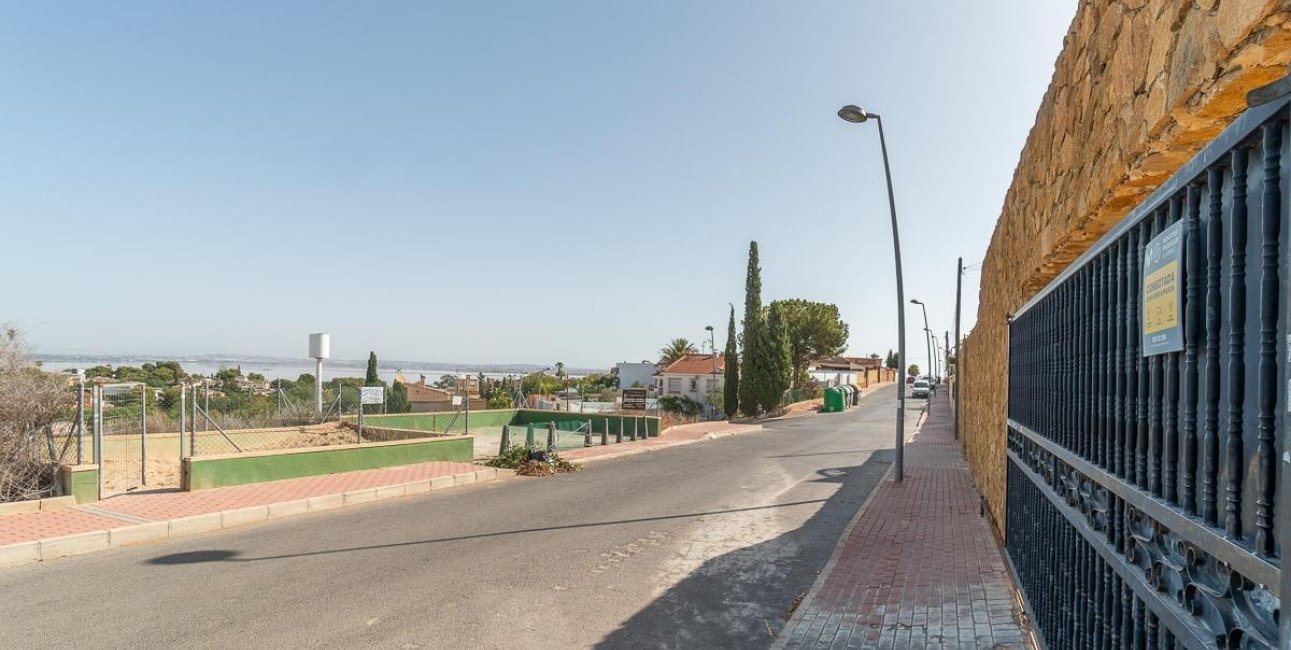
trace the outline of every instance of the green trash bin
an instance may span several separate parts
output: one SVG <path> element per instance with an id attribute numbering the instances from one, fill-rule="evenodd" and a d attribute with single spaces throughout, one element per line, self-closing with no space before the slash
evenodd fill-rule
<path id="1" fill-rule="evenodd" d="M 822 412 L 841 412 L 845 409 L 843 391 L 835 386 L 824 390 Z"/>

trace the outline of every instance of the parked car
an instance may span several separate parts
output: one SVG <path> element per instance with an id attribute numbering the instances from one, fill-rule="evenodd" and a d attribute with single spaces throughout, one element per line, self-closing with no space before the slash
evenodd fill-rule
<path id="1" fill-rule="evenodd" d="M 913 383 L 911 396 L 915 398 L 929 398 L 931 393 L 931 387 L 928 381 L 920 379 Z"/>

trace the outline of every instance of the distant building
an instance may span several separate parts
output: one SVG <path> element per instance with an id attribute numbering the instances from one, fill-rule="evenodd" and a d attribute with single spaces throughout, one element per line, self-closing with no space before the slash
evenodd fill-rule
<path id="1" fill-rule="evenodd" d="M 816 381 L 829 386 L 844 384 L 863 386 L 868 385 L 867 374 L 875 375 L 877 370 L 882 367 L 882 359 L 865 357 L 845 357 L 840 356 L 818 359 L 809 366 L 808 374 Z"/>
<path id="2" fill-rule="evenodd" d="M 460 396 L 460 393 L 443 390 L 425 385 L 424 376 L 420 383 L 398 382 L 403 384 L 407 393 L 411 412 L 440 412 L 453 411 L 461 407 L 452 403 L 455 395 Z M 469 404 L 470 410 L 483 410 L 487 408 L 487 401 L 477 395 L 472 395 Z M 396 376 L 396 380 L 402 378 Z"/>
<path id="3" fill-rule="evenodd" d="M 611 374 L 618 378 L 618 384 L 620 389 L 626 388 L 639 387 L 649 388 L 655 386 L 655 373 L 659 370 L 655 363 L 644 361 L 639 363 L 620 362 L 611 370 Z"/>
<path id="4" fill-rule="evenodd" d="M 655 375 L 656 385 L 662 396 L 677 395 L 711 406 L 709 395 L 721 392 L 724 381 L 725 363 L 724 355 L 718 354 L 715 359 L 712 354 L 687 354 L 674 361 Z"/>

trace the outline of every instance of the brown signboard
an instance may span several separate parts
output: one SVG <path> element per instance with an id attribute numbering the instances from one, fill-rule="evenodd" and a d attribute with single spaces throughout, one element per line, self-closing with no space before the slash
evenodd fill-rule
<path id="1" fill-rule="evenodd" d="M 647 389 L 622 389 L 622 408 L 625 410 L 646 410 L 646 403 Z"/>

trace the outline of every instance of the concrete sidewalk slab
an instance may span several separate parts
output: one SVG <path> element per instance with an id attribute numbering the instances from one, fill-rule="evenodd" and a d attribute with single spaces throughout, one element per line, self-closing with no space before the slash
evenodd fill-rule
<path id="1" fill-rule="evenodd" d="M 490 481 L 513 475 L 513 471 L 479 467 L 468 463 L 438 462 L 392 468 L 386 468 L 192 492 L 135 493 L 79 507 L 11 514 L 0 517 L 0 567 L 79 554 L 128 545 L 154 543 L 165 539 L 250 525 L 264 521 L 457 486 Z"/>

